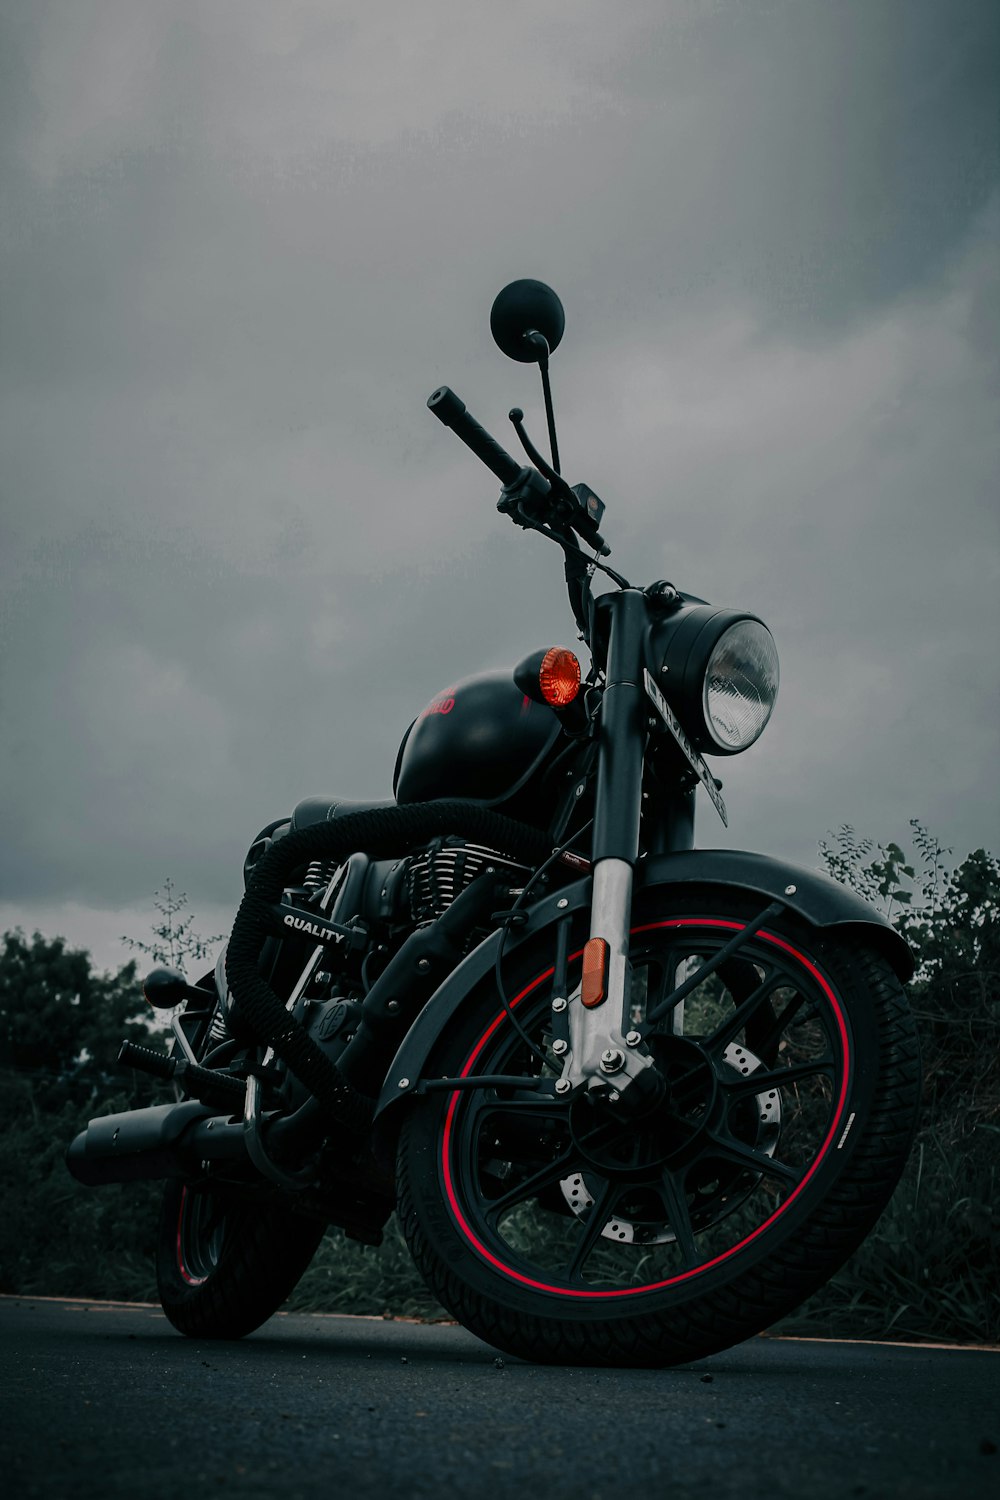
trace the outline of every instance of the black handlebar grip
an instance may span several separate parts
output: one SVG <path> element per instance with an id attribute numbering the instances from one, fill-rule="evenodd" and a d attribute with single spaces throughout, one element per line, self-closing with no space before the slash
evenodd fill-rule
<path id="1" fill-rule="evenodd" d="M 470 414 L 463 403 L 448 386 L 442 386 L 433 392 L 427 402 L 428 409 L 453 431 L 500 480 L 505 486 L 514 483 L 523 468 Z"/>

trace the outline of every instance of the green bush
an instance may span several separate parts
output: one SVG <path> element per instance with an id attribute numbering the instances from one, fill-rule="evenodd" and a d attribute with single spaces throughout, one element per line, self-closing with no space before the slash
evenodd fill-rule
<path id="1" fill-rule="evenodd" d="M 134 963 L 109 976 L 94 973 L 88 953 L 69 949 L 63 940 L 6 933 L 0 952 L 0 1192 L 6 1211 L 0 1218 L 0 1292 L 93 1296 L 148 1300 L 156 1295 L 152 1266 L 158 1195 L 155 1183 L 118 1185 L 96 1192 L 76 1182 L 65 1168 L 64 1153 L 71 1139 L 93 1117 L 153 1101 L 154 1093 L 147 1080 L 122 1073 L 114 1063 L 123 1037 L 149 1041 L 149 1030 L 141 1011 L 148 1010 L 137 986 Z"/>
<path id="2" fill-rule="evenodd" d="M 91 1116 L 130 1107 L 125 1095 L 105 1099 L 86 1111 L 68 1102 L 55 1113 L 11 1112 L 9 1087 L 0 1119 L 0 1194 L 8 1209 L 0 1219 L 0 1292 L 36 1295 L 88 1296 L 124 1300 L 150 1301 L 156 1298 L 153 1258 L 159 1196 L 156 1183 L 117 1184 L 97 1191 L 76 1182 L 67 1171 L 63 1157 L 68 1143 Z"/>
<path id="3" fill-rule="evenodd" d="M 924 1076 L 922 1117 L 914 1148 L 895 1196 L 870 1236 L 836 1277 L 781 1326 L 782 1331 L 843 1336 L 1000 1342 L 1000 1217 L 997 1191 L 1000 1174 L 1000 863 L 983 849 L 973 852 L 947 877 L 943 867 L 946 853 L 917 821 L 912 823 L 916 859 L 911 865 L 898 845 L 876 846 L 847 827 L 821 849 L 830 873 L 882 908 L 913 947 L 919 968 L 908 989 L 920 1032 Z"/>

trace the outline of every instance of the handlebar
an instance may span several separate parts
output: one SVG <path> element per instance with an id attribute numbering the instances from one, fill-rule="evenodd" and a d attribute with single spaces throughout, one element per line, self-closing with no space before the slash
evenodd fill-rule
<path id="1" fill-rule="evenodd" d="M 540 520 L 547 522 L 557 540 L 559 531 L 573 531 L 605 556 L 611 552 L 597 528 L 597 522 L 604 510 L 603 504 L 585 485 L 573 490 L 537 456 L 518 427 L 525 445 L 544 471 L 522 467 L 468 411 L 465 405 L 449 387 L 441 386 L 428 398 L 427 407 L 444 425 L 448 426 L 503 483 L 505 492 L 497 506 L 520 525 L 531 525 Z M 619 575 L 605 569 L 622 586 Z M 511 414 L 520 418 L 520 410 Z"/>
<path id="2" fill-rule="evenodd" d="M 448 386 L 442 386 L 433 392 L 427 402 L 428 409 L 443 423 L 450 428 L 505 485 L 511 485 L 521 473 L 522 467 L 467 410 L 464 404 Z"/>

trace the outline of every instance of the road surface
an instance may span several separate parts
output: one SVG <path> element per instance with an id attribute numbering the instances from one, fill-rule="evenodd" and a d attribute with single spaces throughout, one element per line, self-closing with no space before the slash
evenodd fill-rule
<path id="1" fill-rule="evenodd" d="M 3 1490 L 16 1500 L 155 1500 L 231 1496 L 247 1500 L 365 1500 L 373 1496 L 601 1500 L 631 1494 L 675 1500 L 835 1500 L 1000 1497 L 1000 1351 L 762 1339 L 666 1372 L 536 1367 L 501 1355 L 458 1327 L 311 1315 L 280 1315 L 237 1345 L 186 1341 L 150 1306 L 0 1297 Z"/>

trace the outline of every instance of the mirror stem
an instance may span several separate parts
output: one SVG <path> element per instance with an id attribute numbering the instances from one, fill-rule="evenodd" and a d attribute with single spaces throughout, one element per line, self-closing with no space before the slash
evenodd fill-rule
<path id="1" fill-rule="evenodd" d="M 553 471 L 560 476 L 561 471 L 548 370 L 550 347 L 545 335 L 536 329 L 530 329 L 522 336 L 536 353 L 531 357 L 536 358 L 540 368 Z"/>
<path id="2" fill-rule="evenodd" d="M 548 370 L 548 356 L 547 352 L 539 361 L 552 461 L 552 466 L 556 474 L 561 474 L 560 460 L 559 456 L 550 384 Z"/>

